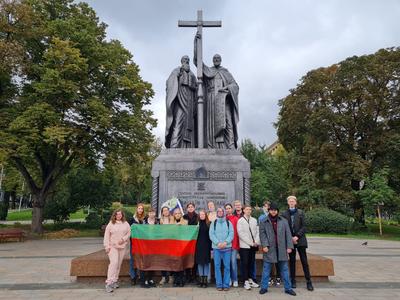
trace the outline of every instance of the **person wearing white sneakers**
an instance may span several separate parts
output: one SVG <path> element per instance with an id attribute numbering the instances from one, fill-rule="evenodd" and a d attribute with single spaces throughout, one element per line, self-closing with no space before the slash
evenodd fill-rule
<path id="1" fill-rule="evenodd" d="M 116 209 L 113 213 L 107 226 L 106 226 L 103 243 L 104 245 L 105 251 L 109 258 L 110 263 L 109 264 L 107 274 L 106 287 L 105 285 L 106 292 L 111 293 L 115 289 L 119 287 L 118 281 L 119 277 L 120 270 L 124 256 L 126 251 L 126 247 L 130 238 L 131 231 L 128 222 L 126 221 L 124 213 L 121 209 Z"/>
<path id="2" fill-rule="evenodd" d="M 255 255 L 258 250 L 260 244 L 259 235 L 259 231 L 256 218 L 251 217 L 252 209 L 250 205 L 245 205 L 243 209 L 243 216 L 238 220 L 237 227 L 238 234 L 240 247 L 239 253 L 242 263 L 243 267 L 243 271 L 244 289 L 249 290 L 252 288 L 257 288 L 260 286 L 252 279 L 252 269 L 254 265 L 255 261 Z"/>
<path id="3" fill-rule="evenodd" d="M 240 248 L 239 243 L 239 239 L 237 229 L 237 223 L 240 217 L 237 216 L 233 214 L 234 210 L 233 211 L 233 206 L 229 203 L 224 205 L 224 207 L 226 211 L 226 219 L 228 220 L 232 223 L 234 231 L 234 237 L 232 242 L 231 263 L 230 268 L 231 274 L 230 286 L 237 287 L 238 287 L 238 274 L 237 255 L 239 251 Z"/>
<path id="4" fill-rule="evenodd" d="M 292 252 L 294 247 L 292 239 L 292 235 L 288 223 L 286 219 L 278 215 L 279 209 L 277 205 L 273 203 L 270 204 L 268 217 L 260 222 L 259 227 L 261 244 L 263 251 L 263 270 L 261 284 L 260 294 L 264 294 L 268 292 L 268 286 L 272 265 L 276 263 L 279 263 L 279 268 L 284 285 L 284 293 L 294 296 L 296 295 L 292 288 L 289 276 L 288 261 L 288 255 Z"/>

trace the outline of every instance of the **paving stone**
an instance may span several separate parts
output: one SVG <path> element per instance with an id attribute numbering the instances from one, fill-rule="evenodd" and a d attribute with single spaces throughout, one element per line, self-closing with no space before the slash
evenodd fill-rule
<path id="1" fill-rule="evenodd" d="M 309 251 L 319 255 L 327 255 L 334 260 L 335 271 L 336 275 L 330 278 L 330 282 L 315 283 L 315 292 L 310 292 L 305 289 L 305 282 L 298 282 L 297 297 L 291 297 L 283 293 L 283 288 L 270 288 L 268 294 L 259 296 L 257 288 L 246 292 L 242 287 L 225 292 L 219 292 L 213 287 L 203 289 L 192 286 L 181 288 L 168 287 L 149 289 L 143 289 L 139 287 L 131 287 L 129 283 L 123 283 L 120 288 L 110 295 L 105 293 L 103 283 L 77 283 L 75 278 L 69 276 L 71 258 L 99 250 L 102 246 L 101 238 L 83 238 L 64 240 L 45 240 L 27 241 L 23 243 L 0 243 L 0 300 L 57 299 L 89 300 L 116 299 L 142 299 L 185 300 L 189 299 L 198 300 L 241 299 L 245 300 L 260 299 L 294 299 L 315 300 L 320 299 L 329 300 L 334 299 L 345 300 L 400 299 L 400 278 L 397 273 L 400 265 L 400 242 L 372 240 L 368 242 L 368 247 L 361 246 L 363 241 L 343 238 L 309 238 Z"/>

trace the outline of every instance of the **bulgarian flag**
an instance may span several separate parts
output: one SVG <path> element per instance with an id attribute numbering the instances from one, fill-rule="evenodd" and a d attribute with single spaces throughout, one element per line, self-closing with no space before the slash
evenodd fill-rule
<path id="1" fill-rule="evenodd" d="M 134 266 L 140 270 L 147 271 L 154 271 L 158 270 L 169 271 L 181 271 L 194 266 L 194 260 L 198 231 L 198 226 L 190 225 L 148 225 L 132 224 L 131 229 L 132 253 L 134 257 Z"/>

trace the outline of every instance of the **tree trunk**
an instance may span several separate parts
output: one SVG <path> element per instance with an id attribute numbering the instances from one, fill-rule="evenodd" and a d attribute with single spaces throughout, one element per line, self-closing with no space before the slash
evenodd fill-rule
<path id="1" fill-rule="evenodd" d="M 11 209 L 15 210 L 16 208 L 16 191 L 17 190 L 13 189 L 10 194 L 11 205 Z"/>
<path id="2" fill-rule="evenodd" d="M 382 221 L 380 207 L 378 204 L 377 208 L 378 220 L 379 226 L 379 230 L 381 237 L 383 233 L 382 232 Z"/>
<path id="3" fill-rule="evenodd" d="M 8 192 L 4 192 L 4 194 L 3 201 L 0 201 L 0 220 L 5 221 L 7 218 L 8 213 L 9 205 L 10 194 Z"/>
<path id="4" fill-rule="evenodd" d="M 357 200 L 352 203 L 352 205 L 354 213 L 354 217 L 355 221 L 364 227 L 366 227 L 365 222 L 365 213 L 364 208 L 360 199 L 355 199 Z"/>
<path id="5" fill-rule="evenodd" d="M 42 234 L 43 232 L 43 223 L 42 225 L 43 219 L 44 207 L 45 199 L 42 199 L 42 196 L 38 195 L 33 195 L 33 205 L 32 216 L 31 231 L 34 233 Z"/>

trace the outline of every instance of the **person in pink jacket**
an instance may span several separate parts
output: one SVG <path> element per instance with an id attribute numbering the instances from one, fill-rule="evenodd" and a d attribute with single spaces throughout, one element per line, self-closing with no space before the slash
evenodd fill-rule
<path id="1" fill-rule="evenodd" d="M 104 236 L 104 243 L 105 251 L 109 258 L 110 262 L 108 268 L 106 284 L 106 292 L 113 292 L 114 289 L 119 287 L 118 282 L 119 275 L 122 262 L 126 251 L 126 247 L 128 243 L 130 236 L 130 227 L 128 223 L 125 218 L 124 212 L 120 209 L 116 209 L 113 213 L 109 222 L 106 228 Z"/>

